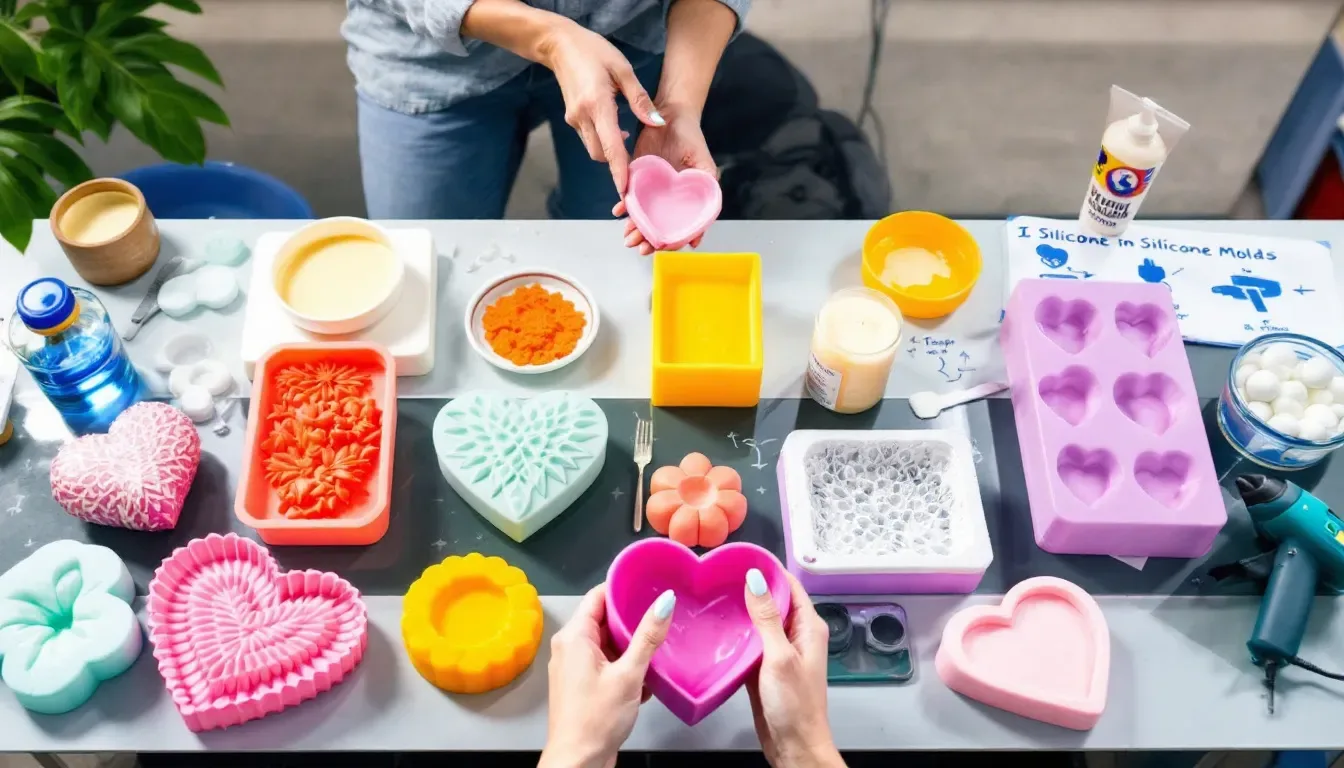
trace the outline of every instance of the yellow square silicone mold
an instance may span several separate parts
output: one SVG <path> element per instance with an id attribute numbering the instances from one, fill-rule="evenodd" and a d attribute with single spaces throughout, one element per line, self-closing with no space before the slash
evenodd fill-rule
<path id="1" fill-rule="evenodd" d="M 481 693 L 507 685 L 524 672 L 536 656 L 542 636 L 543 616 L 539 595 L 522 571 L 499 558 L 472 553 L 465 556 L 452 556 L 429 568 L 411 585 L 404 598 L 401 624 L 403 641 L 414 667 L 425 679 L 441 689 L 455 693 Z"/>
<path id="2" fill-rule="evenodd" d="M 749 253 L 658 252 L 654 257 L 652 321 L 652 405 L 660 406 L 752 407 L 759 403 L 763 366 L 761 266 L 759 254 Z"/>

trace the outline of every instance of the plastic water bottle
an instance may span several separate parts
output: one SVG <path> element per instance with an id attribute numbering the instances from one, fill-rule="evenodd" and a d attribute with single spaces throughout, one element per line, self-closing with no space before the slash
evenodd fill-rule
<path id="1" fill-rule="evenodd" d="M 106 431 L 121 412 L 144 397 L 146 390 L 139 375 L 126 354 L 104 306 L 94 294 L 81 288 L 73 288 L 56 278 L 42 278 L 26 285 L 19 293 L 15 315 L 8 322 L 4 339 L 75 434 Z"/>

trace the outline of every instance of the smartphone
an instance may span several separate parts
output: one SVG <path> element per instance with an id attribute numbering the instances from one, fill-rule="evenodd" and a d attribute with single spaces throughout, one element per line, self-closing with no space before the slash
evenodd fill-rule
<path id="1" fill-rule="evenodd" d="M 828 627 L 828 653 L 827 680 L 832 683 L 871 682 L 903 683 L 913 678 L 913 659 L 909 639 L 907 614 L 900 605 L 892 603 L 848 603 L 818 600 L 813 603 Z"/>

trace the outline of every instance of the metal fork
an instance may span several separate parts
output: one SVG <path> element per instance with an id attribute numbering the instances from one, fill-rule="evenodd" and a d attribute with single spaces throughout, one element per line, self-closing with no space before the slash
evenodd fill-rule
<path id="1" fill-rule="evenodd" d="M 644 498 L 644 472 L 651 460 L 653 437 L 652 420 L 637 417 L 633 457 L 638 469 L 638 477 L 633 520 L 633 531 L 638 534 L 642 529 Z"/>

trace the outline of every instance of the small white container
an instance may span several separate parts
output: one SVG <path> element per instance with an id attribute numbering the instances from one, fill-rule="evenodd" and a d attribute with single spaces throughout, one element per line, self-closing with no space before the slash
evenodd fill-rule
<path id="1" fill-rule="evenodd" d="M 525 268 L 492 279 L 479 289 L 468 303 L 464 318 L 466 336 L 473 349 L 490 364 L 507 371 L 524 374 L 546 373 L 564 367 L 580 357 L 592 344 L 598 333 L 600 317 L 597 303 L 590 292 L 575 279 L 562 273 L 538 268 Z M 559 293 L 573 304 L 576 310 L 585 316 L 586 323 L 574 350 L 567 356 L 544 364 L 520 366 L 496 353 L 486 339 L 483 320 L 486 309 L 501 298 L 527 285 L 537 285 L 552 293 Z"/>
<path id="2" fill-rule="evenodd" d="M 355 217 L 333 217 L 312 222 L 295 232 L 282 244 L 273 261 L 271 276 L 272 284 L 281 307 L 295 326 L 314 333 L 328 335 L 352 334 L 374 325 L 392 310 L 401 294 L 404 281 L 405 265 L 387 231 L 372 222 Z M 293 261 L 308 254 L 311 248 L 322 241 L 338 238 L 358 238 L 365 239 L 386 247 L 394 256 L 391 276 L 377 293 L 368 296 L 367 300 L 338 314 L 319 317 L 306 314 L 294 308 L 286 299 L 285 283 L 294 266 Z"/>

